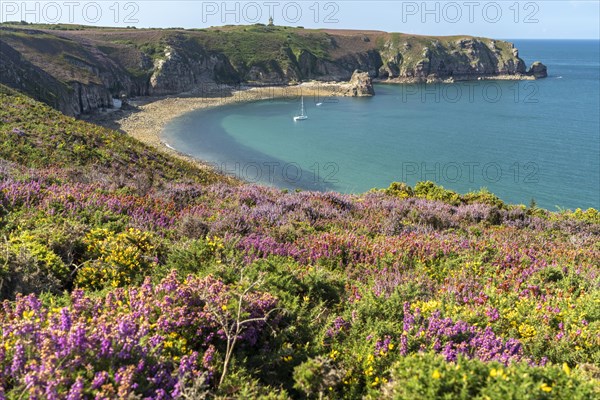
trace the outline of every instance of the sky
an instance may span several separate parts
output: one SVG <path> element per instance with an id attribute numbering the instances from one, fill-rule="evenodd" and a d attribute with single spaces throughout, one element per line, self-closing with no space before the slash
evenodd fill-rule
<path id="1" fill-rule="evenodd" d="M 247 1 L 211 1 L 189 0 L 184 1 L 150 0 L 135 1 L 97 0 L 14 1 L 0 0 L 0 21 L 23 20 L 36 23 L 76 23 L 101 26 L 134 26 L 138 28 L 159 27 L 201 28 L 229 24 L 267 23 L 269 16 L 273 16 L 275 25 L 300 26 L 308 28 L 351 29 L 376 30 L 433 35 L 460 35 L 464 34 L 509 39 L 578 39 L 600 39 L 600 0 L 555 0 L 521 1 L 514 0 L 400 1 L 370 1 L 366 0 L 310 1 L 265 0 Z"/>

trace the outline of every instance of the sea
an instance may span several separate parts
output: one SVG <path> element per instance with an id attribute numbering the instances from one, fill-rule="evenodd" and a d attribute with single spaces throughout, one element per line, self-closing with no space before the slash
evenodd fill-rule
<path id="1" fill-rule="evenodd" d="M 375 96 L 368 98 L 324 97 L 315 95 L 303 97 L 308 120 L 294 122 L 293 116 L 299 114 L 301 98 L 297 95 L 252 102 L 238 102 L 220 107 L 194 111 L 173 120 L 162 131 L 162 140 L 174 149 L 210 163 L 222 172 L 235 175 L 247 181 L 290 190 L 311 190 L 361 193 L 374 188 L 385 188 L 394 180 L 411 184 L 428 180 L 461 193 L 485 188 L 511 204 L 535 204 L 550 210 L 600 208 L 600 40 L 512 40 L 528 66 L 536 60 L 548 66 L 549 78 L 532 81 L 513 81 L 493 80 L 424 85 L 375 84 Z"/>

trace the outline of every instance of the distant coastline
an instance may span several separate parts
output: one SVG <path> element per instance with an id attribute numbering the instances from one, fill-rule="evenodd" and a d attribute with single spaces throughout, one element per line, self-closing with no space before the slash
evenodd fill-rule
<path id="1" fill-rule="evenodd" d="M 34 24 L 0 24 L 2 34 L 0 52 L 0 82 L 25 93 L 71 116 L 89 115 L 115 106 L 115 99 L 166 96 L 186 97 L 186 92 L 203 90 L 203 85 L 234 84 L 240 83 L 291 87 L 299 82 L 352 82 L 355 71 L 361 71 L 376 82 L 391 83 L 435 83 L 468 80 L 507 79 L 514 80 L 542 78 L 547 75 L 546 67 L 537 60 L 528 68 L 514 44 L 502 40 L 465 35 L 445 36 L 429 36 L 389 32 L 336 29 L 319 30 L 285 26 L 245 25 L 226 26 L 197 30 L 172 29 L 156 30 L 138 30 L 122 28 L 101 29 L 91 26 L 59 26 Z M 40 49 L 56 49 L 60 58 Z"/>

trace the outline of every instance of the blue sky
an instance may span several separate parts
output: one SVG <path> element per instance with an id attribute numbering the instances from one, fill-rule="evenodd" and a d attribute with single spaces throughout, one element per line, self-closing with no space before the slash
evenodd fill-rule
<path id="1" fill-rule="evenodd" d="M 196 0 L 178 1 L 156 0 L 133 1 L 97 0 L 93 1 L 79 0 L 31 1 L 27 2 L 2 0 L 0 4 L 1 20 L 25 20 L 29 22 L 68 22 L 107 26 L 168 27 L 200 28 L 210 26 L 261 22 L 266 23 L 270 13 L 278 25 L 301 26 L 308 28 L 363 29 L 437 35 L 466 34 L 510 39 L 519 38 L 600 38 L 600 0 L 579 1 L 559 0 L 525 1 L 510 0 L 404 1 L 368 1 L 364 0 L 316 1 L 259 0 L 255 1 L 202 1 Z"/>

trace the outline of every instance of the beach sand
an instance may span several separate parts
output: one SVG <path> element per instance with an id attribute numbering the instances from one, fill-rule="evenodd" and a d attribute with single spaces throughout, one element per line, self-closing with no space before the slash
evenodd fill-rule
<path id="1" fill-rule="evenodd" d="M 162 141 L 160 135 L 167 123 L 173 119 L 194 110 L 205 109 L 231 104 L 275 98 L 288 98 L 292 100 L 299 100 L 300 96 L 313 97 L 320 99 L 342 96 L 348 84 L 342 83 L 307 82 L 302 84 L 293 86 L 249 87 L 234 88 L 223 86 L 206 87 L 200 92 L 192 92 L 179 95 L 159 97 L 147 97 L 130 100 L 127 109 L 104 113 L 91 117 L 90 121 L 125 133 L 158 150 L 193 163 L 203 168 L 211 168 L 209 165 L 194 157 L 177 151 Z"/>

